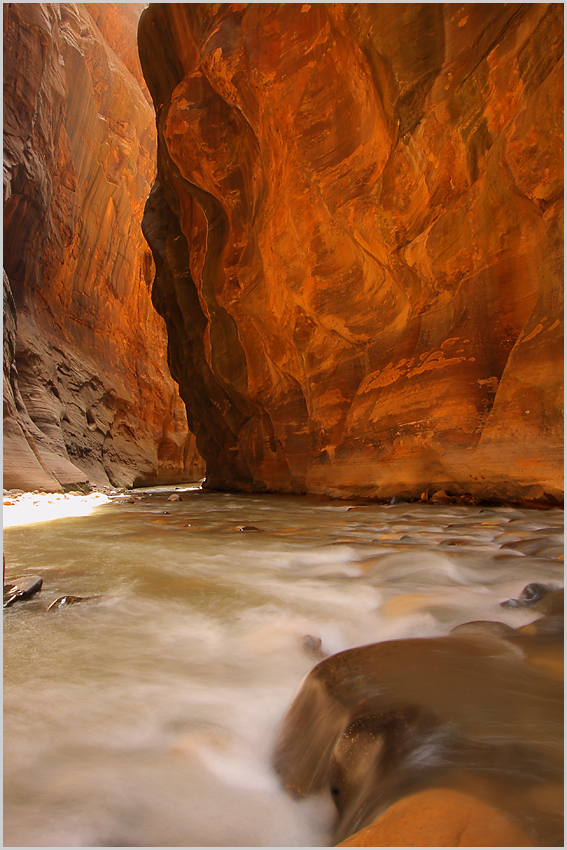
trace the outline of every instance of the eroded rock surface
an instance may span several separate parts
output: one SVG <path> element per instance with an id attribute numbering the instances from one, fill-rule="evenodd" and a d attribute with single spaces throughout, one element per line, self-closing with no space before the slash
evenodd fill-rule
<path id="1" fill-rule="evenodd" d="M 178 481 L 194 475 L 195 445 L 188 437 L 185 411 L 167 367 L 165 326 L 150 302 L 153 263 L 139 224 L 155 171 L 155 118 L 141 88 L 141 70 L 136 71 L 136 24 L 143 4 L 99 4 L 96 21 L 113 36 L 109 43 L 83 4 L 5 4 L 4 9 L 4 426 L 4 487 L 56 491 L 89 484 L 133 485 Z"/>
<path id="2" fill-rule="evenodd" d="M 562 253 L 563 7 L 559 4 L 154 4 L 142 14 L 139 36 L 140 59 L 158 115 L 158 174 L 145 213 L 144 228 L 157 265 L 154 301 L 167 322 L 171 365 L 208 467 L 208 486 L 382 497 L 439 491 L 483 498 L 552 501 L 562 498 Z"/>
<path id="3" fill-rule="evenodd" d="M 534 846 L 528 837 L 498 811 L 476 797 L 449 789 L 434 789 L 410 796 L 396 803 L 373 824 L 360 831 L 337 846 L 369 846 L 373 847 L 388 846 L 446 846 L 450 847 L 493 846 L 511 847 Z"/>

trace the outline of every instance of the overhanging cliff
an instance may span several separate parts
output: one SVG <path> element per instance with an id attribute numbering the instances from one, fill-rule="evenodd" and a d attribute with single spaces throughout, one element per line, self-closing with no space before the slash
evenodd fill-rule
<path id="1" fill-rule="evenodd" d="M 563 8 L 561 4 L 154 4 L 143 13 L 139 29 L 140 60 L 157 112 L 158 171 L 143 223 L 157 265 L 153 298 L 168 327 L 170 363 L 208 468 L 208 486 L 386 498 L 398 494 L 414 498 L 440 488 L 477 498 L 562 500 L 562 421 Z"/>

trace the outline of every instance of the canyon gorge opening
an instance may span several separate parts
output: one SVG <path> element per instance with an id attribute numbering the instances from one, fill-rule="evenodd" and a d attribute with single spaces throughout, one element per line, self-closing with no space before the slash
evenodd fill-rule
<path id="1" fill-rule="evenodd" d="M 454 497 L 557 504 L 562 501 L 562 27 L 561 5 L 324 4 L 276 5 L 155 4 L 142 12 L 142 4 L 5 4 L 4 474 L 6 487 L 57 489 L 93 484 L 133 485 L 187 480 L 207 472 L 206 486 L 223 489 L 414 499 L 442 490 Z M 156 111 L 154 118 L 137 57 L 135 38 L 139 14 L 139 56 Z"/>

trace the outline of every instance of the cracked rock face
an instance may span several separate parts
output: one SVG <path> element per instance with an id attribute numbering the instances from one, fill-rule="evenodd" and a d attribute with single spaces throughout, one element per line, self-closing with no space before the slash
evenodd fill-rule
<path id="1" fill-rule="evenodd" d="M 237 4 L 154 4 L 141 15 L 139 57 L 157 112 L 159 171 L 145 212 L 144 229 L 156 261 L 154 301 L 167 322 L 171 365 L 208 467 L 208 486 L 380 497 L 440 491 L 486 498 L 553 501 L 562 498 L 562 166 L 563 10 L 561 4 Z"/>
<path id="2" fill-rule="evenodd" d="M 8 488 L 61 490 L 89 484 L 130 485 L 175 482 L 193 475 L 194 446 L 189 439 L 185 411 L 167 367 L 165 326 L 149 301 L 153 264 L 139 224 L 155 171 L 155 119 L 142 88 L 141 70 L 136 71 L 136 27 L 142 4 L 5 4 L 4 9 L 4 312 L 4 486 Z"/>

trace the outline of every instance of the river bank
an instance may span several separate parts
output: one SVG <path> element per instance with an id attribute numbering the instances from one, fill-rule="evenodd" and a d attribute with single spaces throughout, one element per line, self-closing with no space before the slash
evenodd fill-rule
<path id="1" fill-rule="evenodd" d="M 324 846 L 330 843 L 334 813 L 332 801 L 319 798 L 296 801 L 286 795 L 271 765 L 277 729 L 302 679 L 320 658 L 365 643 L 403 638 L 442 636 L 461 623 L 476 619 L 499 620 L 516 629 L 536 619 L 528 609 L 500 607 L 531 581 L 562 584 L 562 510 L 419 504 L 376 505 L 279 496 L 241 496 L 208 492 L 157 488 L 109 495 L 88 514 L 5 528 L 6 578 L 35 572 L 44 578 L 42 591 L 29 602 L 17 603 L 5 613 L 5 844 L 14 846 Z M 48 604 L 63 594 L 99 598 L 47 613 Z M 89 506 L 88 496 L 57 499 L 57 503 Z"/>

